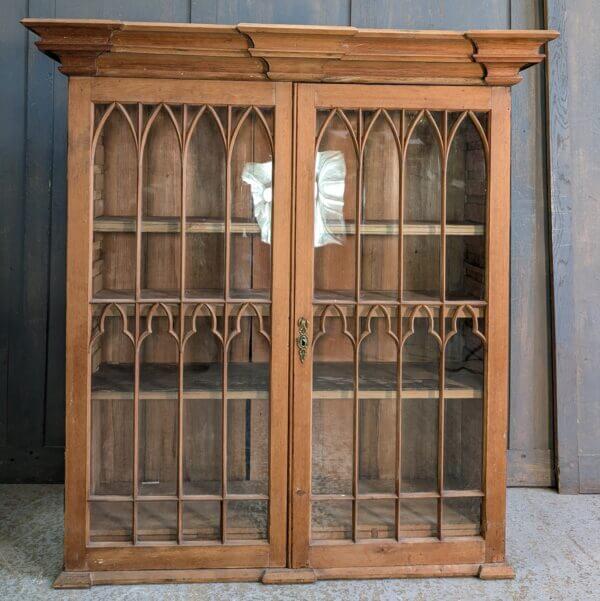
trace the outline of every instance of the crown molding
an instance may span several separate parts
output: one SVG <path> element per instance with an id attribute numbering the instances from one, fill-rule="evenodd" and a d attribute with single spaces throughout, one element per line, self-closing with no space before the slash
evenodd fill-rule
<path id="1" fill-rule="evenodd" d="M 559 35 L 553 31 L 488 30 L 459 32 L 449 31 L 410 31 L 340 27 L 242 24 L 236 26 L 191 24 L 144 23 L 97 20 L 25 19 L 22 24 L 41 38 L 36 44 L 41 51 L 61 63 L 60 72 L 70 76 L 102 76 L 201 79 L 260 80 L 311 82 L 332 82 L 511 86 L 521 80 L 520 70 L 544 60 L 543 45 Z"/>

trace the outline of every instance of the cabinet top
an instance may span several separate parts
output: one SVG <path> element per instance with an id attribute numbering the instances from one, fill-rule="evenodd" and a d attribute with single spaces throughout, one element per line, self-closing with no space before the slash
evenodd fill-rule
<path id="1" fill-rule="evenodd" d="M 60 71 L 70 76 L 110 76 L 194 79 L 261 80 L 310 82 L 330 82 L 509 86 L 521 81 L 520 71 L 544 60 L 543 45 L 559 35 L 555 30 L 524 30 L 416 31 L 343 27 L 242 24 L 237 25 L 175 24 L 106 20 L 22 19 L 23 25 L 41 37 L 37 44 L 41 51 L 61 63 Z"/>

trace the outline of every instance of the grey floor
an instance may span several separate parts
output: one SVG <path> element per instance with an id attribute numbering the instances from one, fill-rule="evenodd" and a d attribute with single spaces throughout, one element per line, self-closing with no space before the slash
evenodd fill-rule
<path id="1" fill-rule="evenodd" d="M 510 489 L 508 493 L 508 557 L 518 576 L 514 581 L 483 582 L 475 578 L 454 579 L 353 581 L 332 581 L 300 586 L 268 586 L 253 583 L 101 587 L 80 591 L 54 591 L 49 587 L 61 568 L 62 542 L 62 485 L 0 485 L 0 599 L 24 601 L 64 599 L 124 600 L 151 599 L 171 600 L 222 599 L 233 601 L 252 599 L 367 600 L 479 600 L 600 600 L 600 496 L 559 496 L 553 491 L 541 489 Z"/>

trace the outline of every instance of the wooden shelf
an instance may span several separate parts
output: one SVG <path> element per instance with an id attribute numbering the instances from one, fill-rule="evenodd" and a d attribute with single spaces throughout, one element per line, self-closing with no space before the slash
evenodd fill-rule
<path id="1" fill-rule="evenodd" d="M 108 216 L 102 216 L 94 218 L 94 231 L 104 233 L 136 232 L 136 217 Z M 142 231 L 146 233 L 178 233 L 181 229 L 179 217 L 145 217 L 142 221 Z M 225 225 L 223 221 L 211 220 L 190 217 L 186 218 L 186 233 L 205 233 L 209 234 L 225 232 Z M 396 223 L 382 222 L 372 222 L 360 225 L 361 234 L 370 235 L 398 235 L 400 226 Z M 485 234 L 485 225 L 465 223 L 463 224 L 446 224 L 446 234 L 453 236 L 476 236 Z M 439 224 L 424 222 L 426 223 L 407 223 L 402 227 L 404 235 L 438 235 L 442 232 Z M 230 233 L 250 235 L 260 234 L 260 228 L 256 222 L 231 222 Z M 341 226 L 332 226 L 328 228 L 331 233 L 337 235 L 352 235 L 356 233 L 356 223 L 347 222 Z"/>
<path id="2" fill-rule="evenodd" d="M 401 312 L 403 316 L 409 315 L 415 306 L 423 304 L 434 308 L 442 305 L 439 293 L 431 291 L 404 291 L 402 301 L 398 301 L 398 294 L 396 290 L 389 291 L 363 291 L 360 296 L 360 313 L 365 314 L 371 309 L 370 305 L 382 305 L 387 306 L 392 316 L 397 314 L 397 306 L 401 304 Z M 355 297 L 354 291 L 336 290 L 315 290 L 313 295 L 314 315 L 318 316 L 322 314 L 325 305 L 337 305 L 345 315 L 354 315 Z M 469 297 L 465 295 L 460 297 L 454 296 L 444 301 L 444 312 L 446 316 L 453 315 L 455 308 L 462 305 L 468 305 L 473 308 L 477 316 L 481 316 L 485 314 L 486 301 Z M 424 313 L 419 313 L 418 317 L 425 317 Z"/>
<path id="3" fill-rule="evenodd" d="M 330 362 L 316 362 L 313 371 L 313 400 L 354 399 L 353 378 L 354 368 L 352 363 Z M 230 363 L 228 370 L 228 399 L 264 400 L 269 398 L 269 365 L 265 363 Z M 114 364 L 102 363 L 92 378 L 92 399 L 114 399 L 133 400 L 133 364 Z M 150 363 L 141 366 L 139 399 L 178 399 L 177 381 L 178 367 L 174 364 Z M 188 399 L 221 399 L 222 368 L 218 363 L 186 364 L 184 371 L 184 397 Z M 395 399 L 398 394 L 394 385 L 396 374 L 396 363 L 376 363 L 372 362 L 361 379 L 359 397 L 363 399 Z M 426 399 L 439 398 L 439 391 L 436 387 L 438 364 L 406 363 L 403 367 L 404 381 L 403 398 Z M 481 377 L 464 369 L 446 374 L 445 398 L 482 398 Z"/>
<path id="4" fill-rule="evenodd" d="M 199 303 L 203 302 L 210 303 L 243 303 L 248 302 L 261 304 L 265 303 L 271 304 L 270 290 L 234 289 L 230 290 L 229 297 L 225 301 L 223 290 L 213 289 L 187 289 L 184 299 L 184 303 Z M 95 292 L 91 300 L 91 304 L 124 303 L 135 303 L 135 290 L 112 290 L 104 289 Z M 168 303 L 181 303 L 180 290 L 166 290 L 142 289 L 140 302 L 147 303 L 161 302 Z"/>

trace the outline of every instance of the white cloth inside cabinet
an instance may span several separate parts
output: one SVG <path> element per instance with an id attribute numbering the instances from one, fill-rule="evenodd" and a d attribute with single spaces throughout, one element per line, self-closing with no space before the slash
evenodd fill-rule
<path id="1" fill-rule="evenodd" d="M 314 246 L 318 247 L 330 244 L 341 244 L 344 238 L 344 199 L 346 168 L 343 153 L 339 151 L 318 152 L 316 157 L 314 199 L 315 204 L 314 215 Z M 241 176 L 242 181 L 250 185 L 253 202 L 254 217 L 260 229 L 261 241 L 270 244 L 271 240 L 272 188 L 272 161 L 263 163 L 246 163 Z"/>

